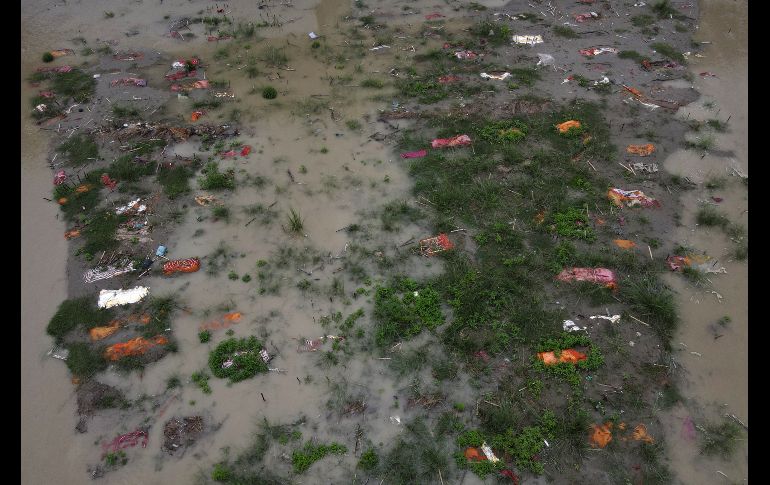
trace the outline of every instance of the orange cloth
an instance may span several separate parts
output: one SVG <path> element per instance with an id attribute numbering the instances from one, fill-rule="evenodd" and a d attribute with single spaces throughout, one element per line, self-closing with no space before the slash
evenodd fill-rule
<path id="1" fill-rule="evenodd" d="M 630 249 L 636 246 L 636 245 L 633 241 L 629 240 L 616 239 L 612 241 L 619 247 L 623 249 Z"/>
<path id="2" fill-rule="evenodd" d="M 582 124 L 578 121 L 574 120 L 570 120 L 556 125 L 556 127 L 560 133 L 566 133 L 571 129 L 576 128 L 580 128 Z"/>
<path id="3" fill-rule="evenodd" d="M 586 359 L 587 355 L 573 349 L 566 349 L 561 351 L 560 356 L 557 358 L 554 351 L 544 352 L 538 352 L 537 357 L 547 365 L 553 365 L 559 363 L 575 363 Z"/>
<path id="4" fill-rule="evenodd" d="M 613 424 L 610 422 L 601 425 L 592 424 L 592 432 L 590 438 L 591 446 L 595 448 L 597 447 L 602 448 L 606 447 L 608 443 L 612 440 L 612 436 L 611 431 Z"/>
<path id="5" fill-rule="evenodd" d="M 89 330 L 90 337 L 92 341 L 101 340 L 111 335 L 121 328 L 118 320 L 113 320 L 110 325 L 98 327 L 95 327 Z"/>
<path id="6" fill-rule="evenodd" d="M 483 453 L 477 448 L 472 447 L 468 447 L 464 453 L 465 457 L 470 461 L 486 461 L 487 459 L 484 453 Z"/>
<path id="7" fill-rule="evenodd" d="M 627 153 L 636 155 L 641 156 L 648 156 L 655 151 L 655 146 L 652 144 L 648 144 L 644 145 L 628 145 L 627 149 Z"/>
<path id="8" fill-rule="evenodd" d="M 110 360 L 115 361 L 123 357 L 141 355 L 145 353 L 150 349 L 158 345 L 163 345 L 168 343 L 168 339 L 162 335 L 158 335 L 150 339 L 145 339 L 142 337 L 138 337 L 125 342 L 117 343 L 107 348 L 105 352 L 105 357 Z"/>

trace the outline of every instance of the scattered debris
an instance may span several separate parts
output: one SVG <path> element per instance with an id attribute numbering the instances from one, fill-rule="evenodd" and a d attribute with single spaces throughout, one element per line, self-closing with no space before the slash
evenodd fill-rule
<path id="1" fill-rule="evenodd" d="M 706 255 L 692 254 L 688 255 L 682 256 L 671 255 L 667 257 L 666 262 L 672 271 L 682 271 L 685 267 L 690 267 L 704 273 L 722 274 L 726 274 L 726 267 L 719 267 L 719 262 Z"/>
<path id="2" fill-rule="evenodd" d="M 607 195 L 610 201 L 618 207 L 622 207 L 624 201 L 627 207 L 633 207 L 637 206 L 648 207 L 660 207 L 660 202 L 647 196 L 639 190 L 624 190 L 617 188 L 609 188 Z"/>
<path id="3" fill-rule="evenodd" d="M 619 315 L 608 316 L 602 315 L 597 315 L 593 316 L 588 317 L 593 320 L 594 319 L 602 319 L 607 320 L 614 324 L 615 323 L 620 320 L 621 316 Z"/>
<path id="4" fill-rule="evenodd" d="M 516 44 L 525 45 L 533 45 L 543 43 L 542 35 L 514 35 L 512 38 L 512 42 Z"/>
<path id="5" fill-rule="evenodd" d="M 490 74 L 483 72 L 479 75 L 485 79 L 490 79 L 503 81 L 512 75 L 510 72 L 506 72 L 499 74 Z"/>
<path id="6" fill-rule="evenodd" d="M 567 332 L 571 332 L 580 331 L 586 330 L 586 327 L 581 327 L 576 324 L 573 320 L 565 320 L 563 323 L 563 330 Z"/>
<path id="7" fill-rule="evenodd" d="M 452 249 L 454 245 L 449 239 L 447 235 L 443 233 L 433 237 L 423 239 L 419 241 L 420 249 L 420 253 L 424 256 L 432 256 L 438 253 Z"/>
<path id="8" fill-rule="evenodd" d="M 579 51 L 580 54 L 587 57 L 593 57 L 599 55 L 603 53 L 611 53 L 616 54 L 619 52 L 618 49 L 611 47 L 593 47 L 595 48 L 581 49 Z"/>
<path id="9" fill-rule="evenodd" d="M 202 416 L 190 416 L 181 418 L 177 417 L 173 417 L 164 425 L 163 432 L 165 439 L 161 447 L 162 451 L 172 454 L 181 449 L 194 443 L 197 438 L 204 432 L 204 420 Z"/>

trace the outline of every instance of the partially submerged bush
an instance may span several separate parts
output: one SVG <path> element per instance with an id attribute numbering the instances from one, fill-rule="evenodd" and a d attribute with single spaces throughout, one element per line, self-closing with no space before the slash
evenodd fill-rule
<path id="1" fill-rule="evenodd" d="M 235 189 L 234 171 L 231 169 L 224 173 L 220 172 L 216 162 L 209 162 L 203 170 L 204 176 L 199 178 L 199 184 L 202 189 L 207 190 Z"/>
<path id="2" fill-rule="evenodd" d="M 262 89 L 262 97 L 269 100 L 271 99 L 275 99 L 277 96 L 277 91 L 274 87 L 270 86 L 268 86 Z"/>
<path id="3" fill-rule="evenodd" d="M 111 310 L 100 309 L 94 304 L 91 297 L 82 297 L 63 301 L 47 326 L 47 333 L 60 341 L 71 331 L 80 326 L 88 328 L 105 324 L 109 321 L 112 315 Z"/>
<path id="4" fill-rule="evenodd" d="M 334 442 L 328 445 L 323 444 L 315 445 L 311 442 L 307 442 L 303 448 L 299 450 L 295 450 L 292 454 L 292 462 L 295 473 L 304 473 L 312 464 L 330 454 L 344 454 L 348 451 L 345 446 Z"/>
<path id="5" fill-rule="evenodd" d="M 377 345 L 384 346 L 416 336 L 425 328 L 432 330 L 444 323 L 444 317 L 441 311 L 439 293 L 429 287 L 422 287 L 412 280 L 405 278 L 395 282 L 392 287 L 378 287 L 375 294 L 374 318 L 378 322 L 375 337 Z"/>
<path id="6" fill-rule="evenodd" d="M 252 377 L 261 372 L 267 372 L 268 368 L 266 363 L 262 359 L 259 354 L 263 347 L 260 341 L 254 336 L 246 338 L 231 338 L 221 342 L 209 355 L 209 366 L 214 376 L 221 378 L 229 378 L 231 382 L 238 382 Z"/>

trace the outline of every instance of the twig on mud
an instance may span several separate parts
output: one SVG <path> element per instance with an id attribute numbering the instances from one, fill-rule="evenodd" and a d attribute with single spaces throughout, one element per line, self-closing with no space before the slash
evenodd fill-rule
<path id="1" fill-rule="evenodd" d="M 642 321 L 632 315 L 629 314 L 629 318 L 630 317 L 638 322 L 643 324 L 644 325 L 649 327 L 650 326 L 649 324 Z"/>
<path id="2" fill-rule="evenodd" d="M 748 431 L 748 426 L 742 422 L 742 421 L 733 414 L 726 414 L 723 416 L 728 417 L 734 420 Z"/>
<path id="3" fill-rule="evenodd" d="M 255 217 L 249 221 L 245 224 L 245 228 L 246 227 L 252 222 L 258 218 L 256 217 Z"/>

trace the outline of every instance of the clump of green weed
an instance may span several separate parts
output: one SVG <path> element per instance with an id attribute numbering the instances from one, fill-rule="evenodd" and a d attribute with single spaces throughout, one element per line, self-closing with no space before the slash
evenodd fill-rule
<path id="1" fill-rule="evenodd" d="M 574 30 L 569 27 L 563 26 L 554 26 L 553 29 L 555 35 L 566 38 L 574 39 L 580 37 Z"/>
<path id="2" fill-rule="evenodd" d="M 742 431 L 739 425 L 731 421 L 726 421 L 721 424 L 709 424 L 705 426 L 705 431 L 703 435 L 700 447 L 701 453 L 708 455 L 720 455 L 725 458 L 733 454 Z"/>
<path id="3" fill-rule="evenodd" d="M 267 372 L 268 368 L 266 363 L 262 359 L 259 354 L 263 347 L 262 343 L 254 336 L 246 338 L 231 338 L 223 341 L 209 354 L 209 366 L 214 376 L 220 378 L 229 378 L 231 382 L 238 382 L 252 377 L 261 372 Z"/>
<path id="4" fill-rule="evenodd" d="M 631 59 L 640 62 L 642 61 L 646 58 L 640 54 L 636 51 L 630 50 L 624 50 L 626 51 L 621 51 L 618 53 L 618 57 L 624 59 Z"/>
<path id="5" fill-rule="evenodd" d="M 666 43 L 659 43 L 661 42 L 651 44 L 651 48 L 662 55 L 670 59 L 678 62 L 684 64 L 686 60 L 683 54 L 670 45 Z"/>
<path id="6" fill-rule="evenodd" d="M 45 52 L 42 56 L 42 58 L 43 62 L 48 63 L 52 62 L 54 59 L 54 57 L 51 52 Z"/>
<path id="7" fill-rule="evenodd" d="M 488 123 L 479 130 L 479 134 L 481 138 L 490 142 L 498 144 L 513 143 L 517 143 L 521 141 L 526 137 L 527 131 L 527 126 L 522 122 L 518 120 L 509 120 L 505 121 L 499 121 Z"/>
<path id="8" fill-rule="evenodd" d="M 195 174 L 190 168 L 181 165 L 177 165 L 171 168 L 162 167 L 157 176 L 158 183 L 163 187 L 164 192 L 169 199 L 173 199 L 190 191 L 189 179 Z"/>
<path id="9" fill-rule="evenodd" d="M 201 343 L 205 343 L 209 341 L 210 341 L 211 336 L 211 332 L 207 330 L 206 330 L 199 332 L 198 336 Z"/>
<path id="10" fill-rule="evenodd" d="M 59 306 L 56 312 L 51 319 L 47 327 L 47 333 L 53 337 L 59 342 L 62 342 L 64 337 L 70 332 L 81 326 L 87 329 L 106 324 L 112 317 L 112 311 L 107 309 L 100 309 L 93 302 L 91 297 L 81 297 L 63 301 Z"/>
<path id="11" fill-rule="evenodd" d="M 67 366 L 74 376 L 82 378 L 88 378 L 101 371 L 107 367 L 107 363 L 99 349 L 92 347 L 86 343 L 80 342 L 75 342 L 67 346 L 69 353 L 66 362 Z"/>
<path id="12" fill-rule="evenodd" d="M 203 177 L 198 178 L 201 189 L 208 190 L 213 190 L 234 189 L 235 187 L 234 170 L 231 169 L 224 173 L 220 172 L 216 162 L 209 162 L 203 170 Z"/>
<path id="13" fill-rule="evenodd" d="M 630 305 L 632 310 L 638 313 L 642 320 L 652 325 L 654 329 L 664 342 L 668 346 L 678 323 L 678 317 L 673 293 L 655 275 L 642 275 L 621 284 L 621 294 Z"/>
<path id="14" fill-rule="evenodd" d="M 591 242 L 596 240 L 596 235 L 589 224 L 589 219 L 586 211 L 571 206 L 566 212 L 555 213 L 554 218 L 556 231 L 559 235 L 573 239 L 582 239 L 586 241 Z"/>
<path id="15" fill-rule="evenodd" d="M 197 385 L 201 389 L 204 394 L 211 394 L 212 391 L 208 383 L 209 378 L 208 374 L 202 371 L 198 371 L 193 373 L 191 377 L 191 381 Z"/>
<path id="16" fill-rule="evenodd" d="M 264 60 L 268 65 L 275 66 L 280 66 L 285 65 L 288 61 L 288 57 L 283 49 L 272 46 L 267 46 L 263 51 L 262 55 Z"/>
<path id="17" fill-rule="evenodd" d="M 418 334 L 425 328 L 432 330 L 444 323 L 444 317 L 441 311 L 439 294 L 433 289 L 429 287 L 422 287 L 412 280 L 407 278 L 396 279 L 392 286 L 385 287 L 381 286 L 377 287 L 375 297 L 374 317 L 377 323 L 375 338 L 377 345 L 382 346 L 392 344 L 400 340 L 409 338 Z"/>
<path id="18" fill-rule="evenodd" d="M 86 135 L 79 134 L 63 142 L 56 150 L 67 158 L 70 165 L 77 166 L 85 164 L 90 160 L 94 160 L 98 159 L 98 147 L 92 138 Z"/>
<path id="19" fill-rule="evenodd" d="M 671 4 L 669 0 L 659 0 L 659 1 L 651 5 L 652 11 L 661 19 L 670 17 L 674 15 L 678 15 L 678 11 Z"/>
<path id="20" fill-rule="evenodd" d="M 262 89 L 262 97 L 265 99 L 275 99 L 277 96 L 277 91 L 274 87 L 270 86 L 268 86 Z"/>
<path id="21" fill-rule="evenodd" d="M 700 225 L 708 227 L 719 227 L 726 228 L 729 224 L 729 220 L 726 216 L 710 205 L 702 205 L 696 214 L 696 222 Z"/>
<path id="22" fill-rule="evenodd" d="M 312 464 L 330 454 L 335 454 L 342 455 L 347 452 L 347 448 L 343 445 L 333 442 L 327 445 L 323 444 L 315 445 L 309 440 L 302 449 L 296 450 L 292 453 L 292 464 L 295 473 L 304 473 Z"/>
<path id="23" fill-rule="evenodd" d="M 304 223 L 302 218 L 300 214 L 292 208 L 290 208 L 290 213 L 287 218 L 289 231 L 295 233 L 301 233 L 304 228 Z"/>
<path id="24" fill-rule="evenodd" d="M 346 125 L 349 129 L 353 131 L 357 131 L 361 129 L 362 125 L 360 121 L 356 120 L 346 120 Z"/>
<path id="25" fill-rule="evenodd" d="M 363 470 L 371 472 L 376 469 L 379 463 L 379 458 L 375 449 L 373 448 L 369 448 L 362 454 L 358 462 L 357 466 Z"/>
<path id="26" fill-rule="evenodd" d="M 384 85 L 383 81 L 379 80 L 380 79 L 367 78 L 360 83 L 361 87 L 377 89 L 381 89 Z"/>

